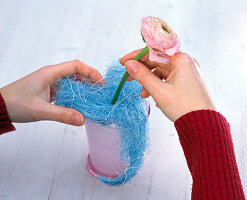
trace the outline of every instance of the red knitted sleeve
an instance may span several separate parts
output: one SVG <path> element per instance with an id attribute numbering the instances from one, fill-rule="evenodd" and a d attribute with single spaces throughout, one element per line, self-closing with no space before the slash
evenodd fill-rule
<path id="1" fill-rule="evenodd" d="M 243 190 L 236 161 L 233 144 L 230 131 L 230 126 L 226 119 L 218 112 L 210 110 L 200 110 L 191 112 L 183 116 L 176 121 L 175 124 L 184 153 L 193 179 L 192 193 L 191 197 L 193 200 L 198 199 L 227 199 L 231 200 L 236 199 L 245 199 Z"/>
<path id="2" fill-rule="evenodd" d="M 9 119 L 8 113 L 6 107 L 5 103 L 0 93 L 0 135 L 7 132 L 12 131 L 16 130 L 15 129 L 15 127 L 14 127 Z"/>

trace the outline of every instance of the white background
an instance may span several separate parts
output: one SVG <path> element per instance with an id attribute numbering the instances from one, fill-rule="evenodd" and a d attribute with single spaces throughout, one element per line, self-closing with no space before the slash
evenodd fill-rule
<path id="1" fill-rule="evenodd" d="M 181 50 L 190 54 L 199 61 L 208 86 L 217 108 L 230 121 L 237 161 L 245 193 L 247 193 L 247 58 L 247 0 L 241 0 L 151 0 L 141 0 L 137 1 L 125 0 L 107 0 L 103 1 L 89 0 L 0 0 L 0 87 L 26 75 L 43 66 L 75 59 L 80 59 L 103 72 L 105 63 L 118 58 L 133 50 L 144 47 L 140 34 L 140 21 L 143 16 L 150 15 L 165 19 L 181 38 Z M 90 175 L 85 167 L 85 163 L 88 150 L 84 127 L 78 128 L 53 122 L 42 122 L 23 124 L 15 124 L 17 131 L 0 136 L 0 200 L 25 199 L 25 200 L 42 199 L 58 200 L 65 199 L 93 199 L 97 200 L 112 199 L 170 199 L 190 199 L 192 181 L 173 123 L 164 117 L 151 100 L 152 107 L 150 119 L 152 145 L 142 170 L 131 183 L 118 187 L 108 187 Z"/>

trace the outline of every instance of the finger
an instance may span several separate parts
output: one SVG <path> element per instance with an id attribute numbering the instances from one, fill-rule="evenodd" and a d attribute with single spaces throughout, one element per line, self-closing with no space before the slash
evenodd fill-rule
<path id="1" fill-rule="evenodd" d="M 122 58 L 119 60 L 120 64 L 122 64 L 124 66 L 126 62 L 130 60 L 134 60 L 134 58 L 143 50 L 141 49 L 139 50 L 137 50 L 130 53 L 126 55 Z M 148 53 L 144 55 L 139 61 L 146 65 L 149 69 L 152 69 L 158 66 L 158 63 L 149 61 L 149 55 Z"/>
<path id="2" fill-rule="evenodd" d="M 84 77 L 90 77 L 90 79 L 94 82 L 104 83 L 103 79 L 101 75 L 97 70 L 86 64 L 78 60 L 74 60 L 74 61 L 65 62 L 60 64 L 49 66 L 47 67 L 50 72 L 49 74 L 51 75 L 51 81 L 54 82 L 60 78 L 66 76 L 74 75 L 78 75 Z"/>
<path id="3" fill-rule="evenodd" d="M 200 65 L 198 61 L 196 60 L 198 59 L 193 58 L 192 59 L 196 66 L 197 65 L 200 69 Z"/>
<path id="4" fill-rule="evenodd" d="M 55 121 L 63 123 L 77 126 L 81 126 L 84 124 L 85 120 L 84 116 L 81 113 L 74 109 L 60 106 L 51 104 L 47 104 L 45 110 L 40 116 L 41 120 L 48 120 Z"/>
<path id="5" fill-rule="evenodd" d="M 169 73 L 166 69 L 163 69 L 159 67 L 157 67 L 153 72 L 156 76 L 160 78 L 160 80 L 166 79 L 168 77 Z M 148 91 L 144 88 L 143 88 L 141 92 L 141 95 L 140 96 L 144 98 L 148 98 L 150 95 Z"/>
<path id="6" fill-rule="evenodd" d="M 139 61 L 141 62 L 149 68 L 150 70 L 155 68 L 159 65 L 158 64 L 157 62 L 153 62 L 149 61 L 149 55 L 148 53 L 144 55 Z M 130 60 L 132 60 L 143 50 L 141 49 L 134 51 L 126 55 L 122 58 L 119 61 L 121 65 L 122 63 L 123 67 L 127 61 Z"/>
<path id="7" fill-rule="evenodd" d="M 140 50 L 136 50 L 122 57 L 119 61 L 123 66 L 124 66 L 127 61 L 129 60 L 133 60 L 143 49 L 138 49 Z M 139 61 L 148 61 L 148 57 L 149 57 L 147 53 L 146 55 L 142 57 Z"/>
<path id="8" fill-rule="evenodd" d="M 167 64 L 163 64 L 151 61 L 149 61 L 149 53 L 148 53 L 144 55 L 139 61 L 143 63 L 145 65 L 151 70 L 155 68 L 160 67 L 168 70 L 171 71 L 169 66 L 171 65 Z M 120 63 L 124 66 L 127 61 L 132 60 L 143 50 L 141 49 L 134 51 L 126 55 L 119 60 Z"/>
<path id="9" fill-rule="evenodd" d="M 164 83 L 154 74 L 143 64 L 140 62 L 133 60 L 126 62 L 126 69 L 132 77 L 140 83 L 148 92 L 153 98 L 158 100 L 159 94 L 160 96 L 162 92 L 163 93 L 162 89 L 164 88 Z"/>
<path id="10" fill-rule="evenodd" d="M 154 74 L 162 80 L 165 79 L 167 79 L 168 75 L 169 77 L 170 72 L 168 70 L 158 67 L 153 71 Z"/>
<path id="11" fill-rule="evenodd" d="M 150 95 L 148 91 L 143 87 L 140 95 L 142 98 L 148 98 Z"/>
<path id="12" fill-rule="evenodd" d="M 135 79 L 130 75 L 129 76 L 127 79 L 127 81 L 131 81 Z"/>

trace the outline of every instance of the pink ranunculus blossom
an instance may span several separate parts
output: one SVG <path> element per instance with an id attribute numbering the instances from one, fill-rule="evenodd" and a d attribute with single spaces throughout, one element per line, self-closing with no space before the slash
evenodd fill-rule
<path id="1" fill-rule="evenodd" d="M 155 62 L 166 64 L 170 62 L 169 56 L 173 56 L 175 54 L 179 52 L 180 45 L 180 41 L 178 37 L 174 31 L 170 28 L 166 22 L 158 18 L 149 16 L 147 17 L 143 17 L 141 23 L 141 32 L 144 38 L 149 49 L 149 60 Z"/>

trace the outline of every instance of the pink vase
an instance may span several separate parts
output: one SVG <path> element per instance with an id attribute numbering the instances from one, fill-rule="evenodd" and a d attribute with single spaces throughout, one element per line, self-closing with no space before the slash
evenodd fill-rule
<path id="1" fill-rule="evenodd" d="M 110 178 L 115 178 L 119 176 L 125 169 L 128 165 L 128 163 L 124 163 L 119 157 L 119 149 L 118 149 L 120 142 L 120 136 L 116 127 L 113 126 L 107 127 L 91 121 L 86 119 L 85 125 L 88 142 L 89 149 L 89 153 L 87 157 L 86 165 L 89 171 L 93 176 L 97 177 L 99 175 Z M 148 114 L 150 114 L 150 105 L 148 101 L 145 101 Z"/>

